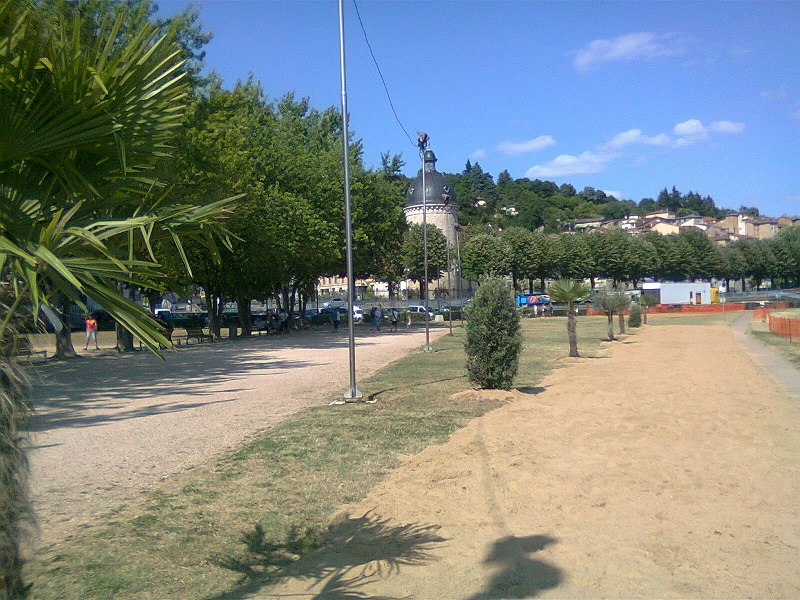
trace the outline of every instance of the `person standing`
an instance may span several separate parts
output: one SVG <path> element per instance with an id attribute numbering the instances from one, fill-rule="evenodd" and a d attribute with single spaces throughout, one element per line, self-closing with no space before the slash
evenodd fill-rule
<path id="1" fill-rule="evenodd" d="M 341 314 L 338 308 L 334 308 L 331 316 L 334 332 L 338 332 L 338 330 L 341 318 Z"/>
<path id="2" fill-rule="evenodd" d="M 93 314 L 90 313 L 85 316 L 86 338 L 86 344 L 84 350 L 88 350 L 89 343 L 93 340 L 97 349 L 99 350 L 98 340 L 97 335 L 97 322 Z"/>
<path id="3" fill-rule="evenodd" d="M 381 323 L 383 316 L 382 304 L 379 304 L 375 311 L 375 322 L 377 330 L 377 331 L 381 331 Z"/>
<path id="4" fill-rule="evenodd" d="M 397 308 L 393 307 L 390 313 L 391 322 L 391 326 L 390 331 L 395 332 L 397 331 L 398 316 L 399 316 Z"/>

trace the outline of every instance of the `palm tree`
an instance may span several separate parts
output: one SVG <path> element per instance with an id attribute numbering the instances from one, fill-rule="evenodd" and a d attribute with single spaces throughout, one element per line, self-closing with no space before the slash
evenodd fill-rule
<path id="1" fill-rule="evenodd" d="M 25 481 L 27 473 L 23 437 L 29 401 L 23 370 L 15 360 L 16 326 L 24 320 L 38 321 L 39 310 L 60 298 L 83 305 L 83 297 L 91 298 L 154 352 L 167 342 L 153 318 L 146 311 L 118 293 L 119 282 L 146 287 L 163 277 L 151 248 L 160 239 L 170 239 L 185 260 L 181 239 L 192 236 L 211 246 L 225 231 L 218 223 L 228 200 L 202 206 L 165 203 L 163 186 L 153 177 L 157 163 L 167 155 L 168 143 L 182 117 L 187 91 L 183 52 L 173 33 L 163 37 L 146 19 L 132 20 L 121 11 L 82 15 L 79 4 L 63 0 L 41 3 L 0 0 L 0 165 L 0 426 L 0 474 L 2 481 L 0 528 L 0 584 L 10 598 L 24 597 L 28 592 L 21 575 L 20 540 L 26 522 L 30 522 Z"/>
<path id="2" fill-rule="evenodd" d="M 570 279 L 561 279 L 552 283 L 548 290 L 551 300 L 558 302 L 563 302 L 567 304 L 567 328 L 569 343 L 569 357 L 578 357 L 577 337 L 575 313 L 575 302 L 589 295 L 590 291 L 589 287 L 581 281 Z"/>
<path id="3" fill-rule="evenodd" d="M 595 303 L 603 310 L 607 317 L 608 321 L 608 341 L 616 341 L 614 333 L 613 318 L 615 314 L 620 314 L 620 333 L 624 335 L 624 310 L 630 306 L 630 299 L 623 291 L 610 288 L 606 288 L 598 293 L 595 297 Z"/>

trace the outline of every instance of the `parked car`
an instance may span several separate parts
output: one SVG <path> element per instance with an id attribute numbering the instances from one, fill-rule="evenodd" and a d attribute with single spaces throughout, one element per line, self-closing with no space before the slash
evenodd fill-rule
<path id="1" fill-rule="evenodd" d="M 340 298 L 332 298 L 323 304 L 323 308 L 346 308 L 348 303 L 347 300 Z"/>
<path id="2" fill-rule="evenodd" d="M 359 306 L 353 306 L 353 315 L 354 323 L 358 324 L 363 323 L 364 318 L 363 313 L 363 309 Z"/>
<path id="3" fill-rule="evenodd" d="M 421 314 L 425 314 L 426 311 L 424 306 L 420 305 L 412 305 L 407 307 L 406 311 L 413 313 Z M 433 320 L 435 316 L 433 312 L 429 307 L 427 314 L 429 320 Z"/>
<path id="4" fill-rule="evenodd" d="M 435 311 L 443 314 L 447 314 L 452 311 L 457 312 L 461 310 L 461 306 L 451 305 L 444 305 L 439 308 Z"/>

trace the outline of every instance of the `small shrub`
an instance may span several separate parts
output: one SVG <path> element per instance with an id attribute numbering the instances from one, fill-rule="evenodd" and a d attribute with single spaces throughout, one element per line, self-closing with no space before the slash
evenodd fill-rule
<path id="1" fill-rule="evenodd" d="M 630 312 L 628 319 L 628 327 L 633 328 L 640 327 L 642 323 L 642 319 L 641 308 L 639 304 L 635 303 L 631 305 Z"/>
<path id="2" fill-rule="evenodd" d="M 487 278 L 480 286 L 472 302 L 465 312 L 467 333 L 465 345 L 467 357 L 467 368 L 470 381 L 488 389 L 509 389 L 518 370 L 518 361 L 522 346 L 522 336 L 520 328 L 520 319 L 510 287 L 500 278 Z"/>

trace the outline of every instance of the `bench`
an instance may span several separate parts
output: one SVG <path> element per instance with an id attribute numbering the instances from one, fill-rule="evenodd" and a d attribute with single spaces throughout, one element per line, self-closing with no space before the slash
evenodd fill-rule
<path id="1" fill-rule="evenodd" d="M 256 319 L 253 323 L 252 332 L 256 332 L 260 337 L 262 333 L 266 334 L 271 334 L 275 332 L 268 320 L 264 319 Z"/>
<path id="2" fill-rule="evenodd" d="M 213 336 L 205 333 L 201 327 L 186 327 L 186 341 L 188 346 L 189 339 L 194 338 L 198 340 L 198 343 L 203 343 L 204 340 L 208 340 L 213 342 Z"/>
<path id="3" fill-rule="evenodd" d="M 30 359 L 39 356 L 45 359 L 47 358 L 47 350 L 34 350 L 29 339 L 25 337 L 19 337 L 16 341 L 16 345 L 13 352 L 13 356 L 18 357 L 24 357 Z"/>

